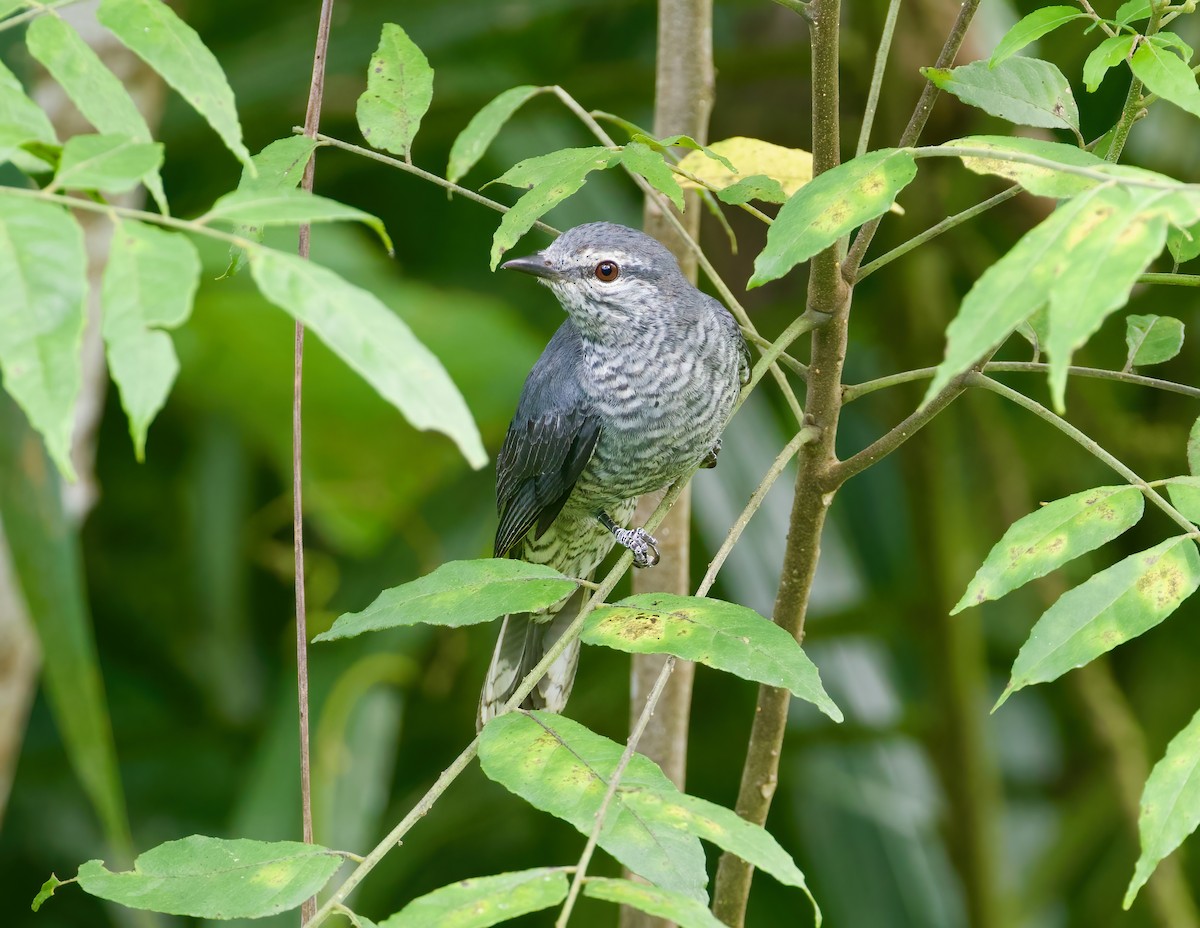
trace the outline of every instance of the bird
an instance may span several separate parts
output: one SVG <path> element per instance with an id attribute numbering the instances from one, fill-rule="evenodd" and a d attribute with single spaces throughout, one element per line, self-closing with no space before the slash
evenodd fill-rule
<path id="1" fill-rule="evenodd" d="M 549 565 L 569 577 L 587 579 L 617 544 L 631 550 L 636 567 L 652 567 L 659 559 L 656 539 L 643 529 L 629 527 L 639 495 L 661 489 L 698 466 L 715 466 L 721 433 L 749 376 L 749 354 L 739 326 L 724 304 L 691 285 L 668 247 L 641 231 L 610 222 L 592 222 L 564 231 L 544 251 L 505 262 L 501 268 L 530 274 L 551 290 L 567 315 L 527 377 L 496 462 L 497 526 L 493 556 Z M 523 679 L 577 616 L 586 590 L 582 587 L 543 611 L 505 615 L 481 693 L 477 721 L 480 729 L 503 708 Z M 555 661 L 521 707 L 562 712 L 572 689 L 579 657 L 578 638 Z"/>

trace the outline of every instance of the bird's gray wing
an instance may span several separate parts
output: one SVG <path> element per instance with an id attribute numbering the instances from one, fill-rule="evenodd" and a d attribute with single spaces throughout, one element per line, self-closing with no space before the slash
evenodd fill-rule
<path id="1" fill-rule="evenodd" d="M 527 380 L 517 410 L 497 459 L 497 504 L 500 520 L 495 542 L 495 557 L 507 557 L 536 524 L 539 535 L 547 529 L 561 510 L 593 452 L 600 433 L 600 420 L 592 411 L 578 382 L 579 338 L 569 321 L 557 332 Z"/>

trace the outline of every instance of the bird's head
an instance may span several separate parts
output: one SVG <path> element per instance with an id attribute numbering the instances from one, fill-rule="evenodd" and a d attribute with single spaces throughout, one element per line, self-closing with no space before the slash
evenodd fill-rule
<path id="1" fill-rule="evenodd" d="M 503 268 L 532 274 L 549 287 L 584 334 L 598 336 L 614 327 L 638 326 L 671 311 L 678 303 L 678 295 L 690 288 L 671 252 L 657 240 L 637 230 L 614 223 L 598 222 L 577 226 L 565 232 L 543 251 L 505 262 Z"/>

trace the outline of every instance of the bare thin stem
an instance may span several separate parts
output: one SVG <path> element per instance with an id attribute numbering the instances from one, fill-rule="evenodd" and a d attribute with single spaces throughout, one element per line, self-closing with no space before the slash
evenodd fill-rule
<path id="1" fill-rule="evenodd" d="M 617 790 L 621 779 L 652 716 L 676 664 L 676 658 L 671 654 L 666 660 L 647 698 L 644 706 L 630 735 L 621 757 L 610 778 L 605 795 L 596 814 L 596 820 L 579 860 L 562 910 L 555 924 L 555 928 L 565 928 L 581 888 L 585 875 L 607 815 L 608 809 Z"/>
<path id="2" fill-rule="evenodd" d="M 892 43 L 899 11 L 902 0 L 890 0 L 881 38 L 877 50 L 872 78 L 856 149 L 856 157 L 863 155 L 866 151 L 878 104 L 884 72 Z"/>
<path id="3" fill-rule="evenodd" d="M 81 0 L 56 0 L 58 2 L 34 3 L 34 8 L 23 13 L 4 20 L 0 24 L 0 32 L 23 24 L 49 11 L 76 3 Z"/>
<path id="4" fill-rule="evenodd" d="M 1096 12 L 1088 0 L 1079 0 L 1081 6 L 1090 17 L 1101 29 L 1108 37 L 1115 37 L 1116 33 Z"/>
<path id="5" fill-rule="evenodd" d="M 1170 273 L 1149 273 L 1138 276 L 1138 283 L 1195 287 L 1200 287 L 1200 275 L 1194 275 Z"/>
<path id="6" fill-rule="evenodd" d="M 314 843 L 311 797 L 311 768 L 309 726 L 309 690 L 304 561 L 302 478 L 302 401 L 304 326 L 298 319 L 294 328 L 294 364 L 292 426 L 292 464 L 294 575 L 296 615 L 297 691 L 298 699 L 301 795 L 303 840 L 308 844 Z M 323 99 L 326 60 L 330 35 L 333 0 L 322 0 L 314 52 L 314 59 L 303 134 L 309 138 L 316 138 Z M 301 258 L 309 259 L 311 228 L 309 224 L 299 226 L 298 253 Z M 314 185 L 316 154 L 315 150 L 306 165 L 300 187 L 311 194 Z M 303 901 L 300 924 L 307 925 L 316 913 L 316 895 Z"/>

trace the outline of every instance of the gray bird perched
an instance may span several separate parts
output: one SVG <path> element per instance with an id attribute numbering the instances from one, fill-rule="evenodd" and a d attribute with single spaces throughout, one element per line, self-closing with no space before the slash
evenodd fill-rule
<path id="1" fill-rule="evenodd" d="M 599 222 L 573 227 L 542 252 L 507 262 L 501 267 L 534 275 L 553 292 L 568 315 L 529 374 L 497 461 L 497 504 L 500 517 L 494 555 L 550 565 L 570 577 L 589 578 L 616 543 L 631 549 L 636 567 L 652 566 L 659 560 L 655 539 L 640 528 L 627 528 L 639 495 L 665 487 L 698 463 L 714 466 L 720 435 L 749 372 L 748 353 L 738 325 L 725 307 L 690 284 L 668 248 L 644 233 L 618 224 Z M 585 594 L 583 588 L 546 610 L 505 616 L 481 696 L 478 720 L 480 727 L 494 716 L 578 613 Z M 561 712 L 572 688 L 580 649 L 577 639 L 553 664 L 523 706 Z"/>

